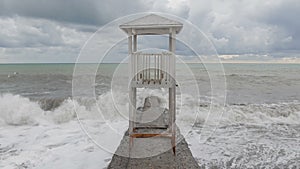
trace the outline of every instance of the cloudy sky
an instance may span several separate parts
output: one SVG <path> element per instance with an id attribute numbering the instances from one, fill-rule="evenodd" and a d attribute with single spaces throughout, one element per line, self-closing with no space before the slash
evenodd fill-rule
<path id="1" fill-rule="evenodd" d="M 201 29 L 214 44 L 220 56 L 223 61 L 236 62 L 300 62 L 300 5 L 299 0 L 234 0 L 230 1 L 220 0 L 147 0 L 134 2 L 130 0 L 22 0 L 0 0 L 0 63 L 20 63 L 43 62 L 75 62 L 79 52 L 82 46 L 91 35 L 98 29 L 113 20 L 126 15 L 143 12 L 159 12 L 168 13 L 186 19 Z"/>

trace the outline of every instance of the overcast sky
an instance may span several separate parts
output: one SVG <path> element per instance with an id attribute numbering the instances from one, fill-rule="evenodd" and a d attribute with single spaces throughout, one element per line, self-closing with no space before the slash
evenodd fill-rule
<path id="1" fill-rule="evenodd" d="M 299 0 L 234 0 L 230 1 L 220 0 L 145 0 L 141 1 L 121 0 L 19 0 L 0 0 L 0 63 L 57 62 L 73 62 L 75 61 L 82 46 L 85 42 L 97 29 L 113 20 L 126 15 L 142 12 L 160 12 L 172 14 L 185 19 L 194 24 L 202 30 L 214 44 L 222 60 L 227 61 L 257 61 L 280 62 L 300 62 L 300 5 Z"/>

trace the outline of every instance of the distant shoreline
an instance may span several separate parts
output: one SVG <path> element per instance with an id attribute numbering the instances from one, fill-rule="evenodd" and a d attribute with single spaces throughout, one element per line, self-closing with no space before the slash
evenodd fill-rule
<path id="1" fill-rule="evenodd" d="M 221 63 L 224 64 L 296 64 L 294 65 L 300 64 L 300 63 L 283 62 L 220 62 Z M 68 65 L 75 64 L 100 64 L 98 63 L 0 63 L 0 65 L 34 65 L 51 64 L 70 64 Z M 219 62 L 186 62 L 186 64 L 219 64 L 219 63 Z M 102 64 L 128 64 L 126 63 L 112 62 L 109 62 L 105 63 L 99 63 Z M 176 64 L 180 64 L 182 63 L 178 63 Z"/>

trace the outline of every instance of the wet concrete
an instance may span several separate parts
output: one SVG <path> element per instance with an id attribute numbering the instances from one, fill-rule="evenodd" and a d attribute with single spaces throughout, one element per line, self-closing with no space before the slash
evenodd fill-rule
<path id="1" fill-rule="evenodd" d="M 195 159 L 194 159 L 186 141 L 177 129 L 177 138 L 176 155 L 174 155 L 171 147 L 171 143 L 170 138 L 155 137 L 149 138 L 134 138 L 134 144 L 129 157 L 129 139 L 128 132 L 126 132 L 116 152 L 107 168 L 110 169 L 195 169 L 200 168 L 197 163 Z"/>

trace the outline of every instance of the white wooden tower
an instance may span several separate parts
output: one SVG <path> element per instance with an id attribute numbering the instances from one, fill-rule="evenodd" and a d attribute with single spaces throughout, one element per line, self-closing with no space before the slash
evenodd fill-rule
<path id="1" fill-rule="evenodd" d="M 175 50 L 176 34 L 179 33 L 183 26 L 183 24 L 177 21 L 153 14 L 148 15 L 134 20 L 120 25 L 120 28 L 128 34 L 128 38 L 129 66 L 130 71 L 129 74 L 129 96 L 130 100 L 129 113 L 129 122 L 130 150 L 133 145 L 133 138 L 144 138 L 158 136 L 167 137 L 171 138 L 171 144 L 175 155 L 176 127 L 175 121 L 176 109 L 176 91 L 175 68 L 176 63 L 175 58 Z M 166 126 L 145 125 L 141 126 L 136 125 L 136 100 L 137 88 L 167 88 L 169 91 L 169 106 L 168 117 L 169 121 Z M 137 51 L 137 35 L 169 35 L 169 52 L 153 53 L 146 53 Z M 153 132 L 150 133 L 137 132 L 141 128 L 146 128 Z M 166 132 L 155 132 L 155 129 L 161 129 L 166 128 Z"/>

